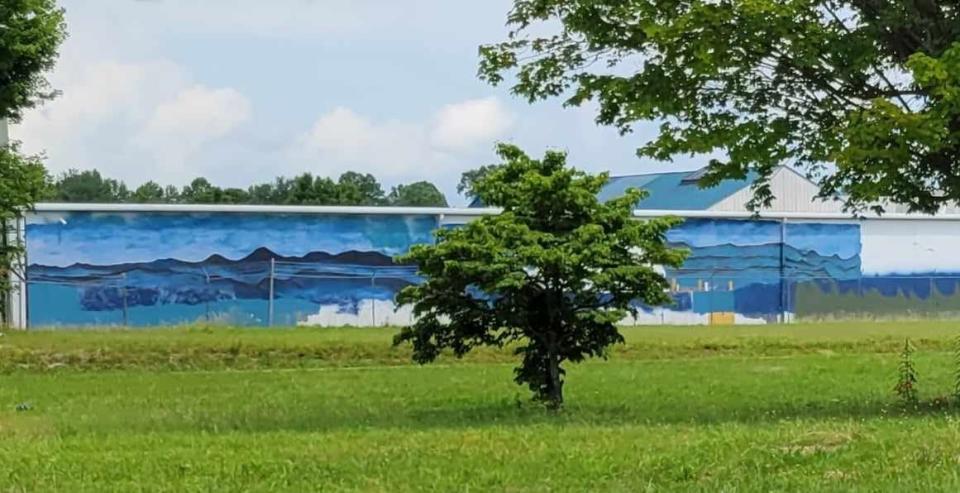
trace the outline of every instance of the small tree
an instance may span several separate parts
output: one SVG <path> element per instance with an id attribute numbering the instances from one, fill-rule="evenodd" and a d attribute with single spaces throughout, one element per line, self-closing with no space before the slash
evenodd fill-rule
<path id="1" fill-rule="evenodd" d="M 26 157 L 20 154 L 15 146 L 0 147 L 0 322 L 9 323 L 6 299 L 12 288 L 10 274 L 22 275 L 23 243 L 18 224 L 27 210 L 47 192 L 47 177 L 45 169 L 37 157 Z"/>
<path id="2" fill-rule="evenodd" d="M 526 384 L 537 398 L 554 409 L 563 403 L 564 361 L 579 362 L 588 357 L 603 356 L 610 345 L 624 341 L 615 324 L 637 309 L 635 301 L 654 306 L 668 303 L 667 282 L 654 266 L 680 266 L 686 253 L 666 246 L 665 233 L 679 221 L 673 217 L 639 221 L 632 218 L 633 205 L 645 195 L 639 190 L 630 190 L 622 197 L 602 204 L 596 196 L 607 180 L 607 175 L 592 176 L 566 166 L 564 153 L 549 151 L 541 161 L 531 159 L 515 146 L 500 145 L 497 152 L 505 163 L 473 186 L 475 194 L 487 205 L 504 208 L 502 214 L 479 218 L 459 228 L 438 231 L 436 244 L 416 246 L 400 260 L 417 263 L 425 282 L 403 289 L 398 296 L 398 304 L 413 304 L 417 322 L 398 333 L 394 343 L 412 342 L 415 360 L 423 364 L 435 360 L 443 349 L 451 349 L 458 358 L 478 346 L 498 346 L 518 342 L 517 352 L 523 362 L 515 371 L 517 384 Z"/>
<path id="3" fill-rule="evenodd" d="M 897 383 L 894 388 L 895 393 L 900 397 L 904 404 L 915 406 L 918 402 L 918 392 L 917 387 L 919 376 L 914 364 L 913 355 L 915 350 L 909 339 L 906 339 L 900 357 L 900 363 L 898 367 L 898 378 Z"/>

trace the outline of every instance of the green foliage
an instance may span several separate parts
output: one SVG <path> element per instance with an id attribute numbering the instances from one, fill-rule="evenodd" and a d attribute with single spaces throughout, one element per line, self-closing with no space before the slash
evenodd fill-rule
<path id="1" fill-rule="evenodd" d="M 0 119 L 20 120 L 23 110 L 34 107 L 44 100 L 52 98 L 55 94 L 45 79 L 45 73 L 53 68 L 57 55 L 57 49 L 66 36 L 63 8 L 58 8 L 55 0 L 4 0 L 0 5 Z"/>
<path id="2" fill-rule="evenodd" d="M 340 205 L 382 205 L 384 202 L 384 193 L 380 185 L 372 175 L 348 171 L 340 176 L 337 185 L 337 200 Z"/>
<path id="3" fill-rule="evenodd" d="M 286 195 L 279 200 L 287 204 L 310 205 L 326 205 L 339 203 L 338 194 L 339 194 L 338 185 L 328 178 L 324 177 L 314 177 L 309 173 L 305 173 L 287 181 L 278 178 L 277 187 L 277 192 Z"/>
<path id="4" fill-rule="evenodd" d="M 22 273 L 22 267 L 15 264 L 21 257 L 24 245 L 15 233 L 18 221 L 23 217 L 23 213 L 31 208 L 46 192 L 46 171 L 38 158 L 20 155 L 16 146 L 0 147 L 0 299 L 4 301 L 11 288 L 9 272 Z M 6 302 L 0 301 L 0 315 L 5 320 Z"/>
<path id="5" fill-rule="evenodd" d="M 960 404 L 960 335 L 954 339 L 953 356 L 954 369 L 953 396 L 955 404 Z"/>
<path id="6" fill-rule="evenodd" d="M 68 351 L 74 356 L 30 367 L 8 366 L 0 396 L 0 491 L 400 491 L 545 491 L 660 491 L 956 491 L 960 486 L 956 471 L 960 442 L 955 410 L 901 413 L 886 395 L 897 358 L 878 357 L 864 338 L 898 334 L 897 349 L 907 333 L 916 332 L 917 361 L 931 371 L 923 376 L 932 388 L 949 385 L 953 324 L 864 324 L 743 327 L 660 327 L 628 329 L 624 336 L 646 346 L 629 359 L 615 354 L 608 362 L 584 365 L 571 375 L 570 398 L 564 413 L 555 416 L 531 405 L 516 405 L 508 366 L 473 358 L 469 364 L 421 368 L 397 360 L 399 367 L 380 367 L 358 352 L 343 364 L 364 368 L 305 370 L 295 352 L 304 350 L 315 367 L 341 347 L 358 345 L 390 350 L 385 329 L 195 330 L 14 332 L 4 335 L 0 351 Z M 258 347 L 263 368 L 289 368 L 283 371 L 238 371 L 206 365 L 210 348 L 240 347 L 238 359 Z M 168 367 L 73 367 L 73 363 L 111 356 L 125 362 L 139 357 L 165 359 Z M 773 359 L 752 351 L 787 339 L 844 352 L 841 358 L 826 350 L 797 349 Z M 728 357 L 714 357 L 709 350 L 686 350 L 709 339 L 719 347 L 740 347 Z M 924 341 L 933 336 L 944 345 L 931 352 Z M 658 360 L 646 358 L 659 348 Z M 16 412 L 26 402 L 33 409 Z"/>
<path id="7" fill-rule="evenodd" d="M 421 181 L 406 185 L 399 185 L 393 188 L 387 198 L 387 203 L 393 206 L 447 207 L 448 205 L 446 199 L 442 193 L 431 183 L 425 181 Z"/>
<path id="8" fill-rule="evenodd" d="M 447 207 L 447 202 L 442 193 L 433 185 L 424 181 L 395 187 L 389 196 L 385 197 L 380 184 L 372 175 L 346 171 L 336 183 L 331 178 L 315 176 L 306 173 L 290 178 L 279 177 L 272 183 L 264 183 L 251 186 L 246 189 L 217 187 L 201 176 L 181 189 L 173 186 L 163 187 L 150 180 L 138 187 L 131 193 L 122 181 L 104 177 L 96 170 L 82 171 L 70 170 L 49 183 L 43 199 L 62 202 L 115 203 L 133 202 L 138 203 L 252 204 L 299 205 L 383 205 Z"/>
<path id="9" fill-rule="evenodd" d="M 515 0 L 507 21 L 512 30 L 506 42 L 480 47 L 480 77 L 496 85 L 514 73 L 513 92 L 532 101 L 561 96 L 567 106 L 581 106 L 591 101 L 598 106 L 597 122 L 629 133 L 638 121 L 660 121 L 660 134 L 638 150 L 639 155 L 660 159 L 689 154 L 714 155 L 722 152 L 726 157 L 712 160 L 702 184 L 709 187 L 725 178 L 743 178 L 751 169 L 759 174 L 751 207 L 767 206 L 772 198 L 768 180 L 773 170 L 782 163 L 798 166 L 820 182 L 823 198 L 842 193 L 849 209 L 882 208 L 878 201 L 889 200 L 906 204 L 913 210 L 929 212 L 960 199 L 960 182 L 956 167 L 960 157 L 960 6 L 956 1 L 765 0 L 624 2 L 620 0 Z"/>
<path id="10" fill-rule="evenodd" d="M 117 180 L 102 177 L 100 173 L 95 170 L 85 171 L 69 170 L 55 180 L 50 198 L 55 201 L 68 202 L 88 202 L 92 203 L 123 202 L 130 199 L 131 195 L 125 184 Z"/>
<path id="11" fill-rule="evenodd" d="M 457 187 L 457 192 L 469 199 L 475 198 L 475 191 L 474 193 L 475 184 L 495 170 L 500 166 L 498 165 L 487 165 L 475 169 L 469 170 L 463 173 Z"/>
<path id="12" fill-rule="evenodd" d="M 166 190 L 163 187 L 152 181 L 148 181 L 137 188 L 133 193 L 131 198 L 134 202 L 143 203 L 160 203 L 164 202 Z"/>
<path id="13" fill-rule="evenodd" d="M 652 266 L 680 266 L 685 254 L 665 246 L 665 232 L 679 221 L 673 217 L 639 222 L 632 218 L 632 207 L 643 194 L 634 189 L 617 199 L 601 204 L 596 195 L 607 180 L 607 175 L 592 176 L 566 166 L 565 154 L 549 151 L 542 160 L 531 159 L 515 146 L 499 145 L 498 153 L 505 163 L 473 186 L 478 198 L 488 205 L 504 208 L 500 215 L 486 216 L 455 229 L 438 231 L 436 245 L 418 245 L 399 260 L 417 264 L 425 282 L 402 289 L 398 296 L 398 305 L 413 304 L 417 322 L 399 333 L 397 343 L 412 341 L 417 362 L 431 362 L 447 347 L 460 357 L 478 346 L 499 346 L 519 342 L 516 352 L 523 360 L 516 372 L 516 381 L 529 387 L 537 397 L 554 408 L 562 404 L 563 362 L 603 356 L 609 345 L 624 341 L 615 325 L 634 309 L 633 300 L 656 306 L 668 303 L 667 282 Z"/>
<path id="14" fill-rule="evenodd" d="M 915 350 L 909 338 L 905 340 L 902 352 L 900 354 L 900 362 L 898 368 L 898 381 L 893 390 L 905 404 L 911 406 L 915 406 L 919 403 L 917 386 L 919 375 L 916 369 L 913 356 Z"/>

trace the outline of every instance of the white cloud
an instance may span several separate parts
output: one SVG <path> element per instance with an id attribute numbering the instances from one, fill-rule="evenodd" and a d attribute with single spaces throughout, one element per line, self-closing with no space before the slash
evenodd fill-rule
<path id="1" fill-rule="evenodd" d="M 344 107 L 339 107 L 319 117 L 308 132 L 302 135 L 296 144 L 292 154 L 296 160 L 310 163 L 309 168 L 316 173 L 335 175 L 347 168 L 359 171 L 370 172 L 387 179 L 403 177 L 424 177 L 425 169 L 431 168 L 441 172 L 448 171 L 459 172 L 465 168 L 459 161 L 479 150 L 491 150 L 495 140 L 503 136 L 510 128 L 513 118 L 495 97 L 461 102 L 444 106 L 427 120 L 422 122 L 374 121 Z M 450 170 L 436 169 L 453 166 Z"/>
<path id="2" fill-rule="evenodd" d="M 156 108 L 144 131 L 144 135 L 161 136 L 170 136 L 198 141 L 206 140 L 223 136 L 250 117 L 250 102 L 240 93 L 233 88 L 210 89 L 200 84 L 181 91 L 176 99 L 162 104 Z"/>
<path id="3" fill-rule="evenodd" d="M 192 83 L 188 72 L 177 64 L 163 60 L 137 62 L 101 61 L 84 66 L 74 63 L 61 65 L 52 77 L 52 84 L 63 92 L 59 97 L 25 116 L 24 121 L 12 129 L 11 137 L 22 141 L 26 152 L 47 154 L 48 167 L 55 173 L 71 168 L 96 169 L 134 184 L 153 179 L 181 182 L 203 170 L 185 171 L 185 162 L 205 144 L 230 133 L 250 117 L 250 104 L 242 94 L 231 88 L 212 89 Z M 155 171 L 148 176 L 142 171 L 146 167 Z"/>
<path id="4" fill-rule="evenodd" d="M 164 61 L 127 64 L 110 61 L 105 61 L 82 67 L 71 67 L 58 71 L 53 80 L 54 86 L 62 91 L 61 96 L 28 114 L 15 132 L 17 138 L 23 140 L 28 148 L 44 148 L 53 151 L 78 135 L 90 130 L 98 124 L 110 119 L 127 120 L 139 119 L 149 112 L 150 106 L 172 93 L 171 89 L 183 84 L 184 75 L 180 67 Z"/>
<path id="5" fill-rule="evenodd" d="M 164 165 L 164 170 L 168 175 L 182 176 L 188 158 L 206 143 L 214 141 L 225 136 L 250 119 L 251 113 L 251 105 L 247 98 L 235 89 L 229 88 L 211 89 L 201 85 L 195 85 L 182 90 L 175 98 L 158 105 L 142 130 L 132 141 L 154 154 Z"/>
<path id="6" fill-rule="evenodd" d="M 432 142 L 440 148 L 452 150 L 470 149 L 480 144 L 487 144 L 503 134 L 512 126 L 514 119 L 507 109 L 494 97 L 471 100 L 444 106 L 436 116 L 431 136 Z"/>

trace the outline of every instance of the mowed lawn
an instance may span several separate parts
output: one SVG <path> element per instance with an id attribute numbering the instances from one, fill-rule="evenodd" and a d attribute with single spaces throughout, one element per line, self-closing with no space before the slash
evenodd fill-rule
<path id="1" fill-rule="evenodd" d="M 953 350 L 960 323 L 926 323 L 793 325 L 784 327 L 626 328 L 627 343 L 612 350 L 609 360 L 568 366 L 566 410 L 554 416 L 529 402 L 527 390 L 513 384 L 510 351 L 484 350 L 462 361 L 449 358 L 426 368 L 409 364 L 409 349 L 390 347 L 391 329 L 189 329 L 7 333 L 0 340 L 0 491 L 833 491 L 959 491 L 960 483 L 960 412 L 940 398 L 952 394 L 955 370 Z M 908 335 L 916 344 L 922 406 L 905 410 L 893 396 L 900 348 Z"/>

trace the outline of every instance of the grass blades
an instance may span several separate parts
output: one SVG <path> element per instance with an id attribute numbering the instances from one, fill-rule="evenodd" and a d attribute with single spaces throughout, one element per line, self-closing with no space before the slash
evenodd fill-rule
<path id="1" fill-rule="evenodd" d="M 6 366 L 0 378 L 0 491 L 861 491 L 956 491 L 960 486 L 960 428 L 953 406 L 902 407 L 892 392 L 906 333 L 917 348 L 911 359 L 924 378 L 918 399 L 926 404 L 952 392 L 954 381 L 953 329 L 947 324 L 877 326 L 852 324 L 847 331 L 842 325 L 741 328 L 628 329 L 628 343 L 609 359 L 569 367 L 567 409 L 556 415 L 530 403 L 524 390 L 511 382 L 512 363 L 505 353 L 495 352 L 452 365 L 418 366 L 403 362 L 404 348 L 389 349 L 389 330 L 301 330 L 275 331 L 219 329 L 133 332 L 7 333 L 0 354 L 97 354 L 76 367 Z M 344 347 L 363 347 L 372 362 L 388 361 L 388 367 L 350 362 Z M 309 354 L 314 356 L 250 357 L 242 366 L 224 357 L 236 345 L 240 354 Z M 177 365 L 160 366 L 161 354 L 180 354 Z"/>

